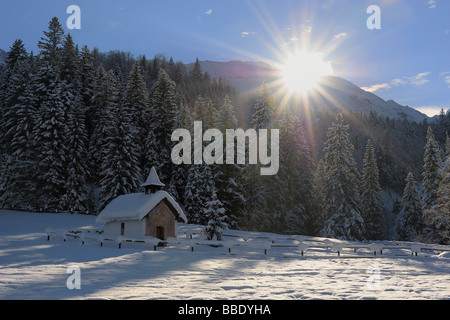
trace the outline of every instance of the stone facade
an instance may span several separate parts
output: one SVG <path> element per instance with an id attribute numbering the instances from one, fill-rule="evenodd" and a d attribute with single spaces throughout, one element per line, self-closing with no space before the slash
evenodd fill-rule
<path id="1" fill-rule="evenodd" d="M 173 212 L 166 203 L 166 201 L 161 201 L 145 218 L 145 236 L 158 238 L 162 240 L 167 240 L 168 237 L 175 238 L 177 237 L 177 221 Z"/>

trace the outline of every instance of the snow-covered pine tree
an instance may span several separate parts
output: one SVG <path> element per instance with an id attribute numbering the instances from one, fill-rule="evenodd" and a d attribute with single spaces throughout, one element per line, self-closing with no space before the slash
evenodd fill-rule
<path id="1" fill-rule="evenodd" d="M 263 82 L 261 89 L 259 98 L 258 98 L 254 107 L 254 112 L 252 116 L 252 127 L 255 129 L 266 129 L 270 128 L 272 124 L 276 117 L 275 101 L 271 92 L 266 82 Z"/>
<path id="2" fill-rule="evenodd" d="M 70 33 L 66 35 L 66 36 L 62 44 L 62 47 L 60 51 L 60 80 L 66 82 L 66 89 L 70 89 L 72 91 L 80 91 L 81 84 L 80 77 L 79 61 L 78 52 L 76 48 L 72 37 Z"/>
<path id="3" fill-rule="evenodd" d="M 41 51 L 40 52 L 40 56 L 44 59 L 51 62 L 52 64 L 57 65 L 59 64 L 60 55 L 61 47 L 62 40 L 64 36 L 64 31 L 57 17 L 54 17 L 49 23 L 49 27 L 48 31 L 44 31 L 44 35 L 38 43 L 38 47 Z"/>
<path id="4" fill-rule="evenodd" d="M 197 57 L 191 72 L 191 77 L 192 81 L 197 82 L 198 82 L 202 81 L 203 77 L 202 69 L 198 58 Z"/>
<path id="5" fill-rule="evenodd" d="M 187 173 L 190 165 L 181 164 L 179 165 L 174 165 L 172 171 L 170 183 L 167 191 L 181 203 L 184 203 L 184 199 L 185 189 L 187 178 Z M 185 102 L 181 102 L 180 105 L 179 110 L 176 115 L 175 122 L 177 128 L 186 128 L 192 132 L 193 122 L 191 111 L 189 107 Z M 156 158 L 156 156 L 153 157 Z"/>
<path id="6" fill-rule="evenodd" d="M 11 138 L 9 151 L 6 155 L 6 160 L 1 167 L 0 184 L 0 200 L 3 208 L 7 208 L 19 210 L 35 210 L 37 202 L 35 189 L 36 174 L 35 149 L 33 143 L 32 131 L 35 123 L 35 100 L 34 93 L 29 82 L 23 94 L 19 97 L 18 101 L 11 109 L 11 116 L 6 119 L 14 123 L 8 125 Z"/>
<path id="7" fill-rule="evenodd" d="M 243 193 L 244 193 L 241 179 L 242 165 L 231 164 L 229 165 L 215 166 L 213 170 L 215 177 L 215 185 L 219 199 L 223 205 L 227 219 L 226 222 L 233 227 L 237 227 L 237 222 L 242 213 L 245 201 Z M 226 129 L 238 129 L 238 122 L 235 113 L 235 109 L 228 96 L 226 96 L 221 107 L 218 111 L 218 117 L 216 121 L 215 128 L 219 129 L 224 135 L 224 141 L 226 141 Z M 224 158 L 226 158 L 226 148 L 224 145 Z"/>
<path id="8" fill-rule="evenodd" d="M 87 136 L 89 142 L 95 126 L 95 122 L 96 120 L 92 111 L 92 98 L 94 94 L 95 74 L 94 61 L 94 57 L 92 53 L 86 45 L 84 45 L 81 50 L 79 57 L 80 83 L 81 86 L 80 91 L 82 102 L 83 109 L 85 116 L 85 125 Z"/>
<path id="9" fill-rule="evenodd" d="M 265 230 L 267 223 L 266 224 L 268 194 L 267 194 L 265 186 L 261 181 L 260 171 L 258 167 L 254 165 L 245 165 L 242 171 L 241 178 L 243 189 L 243 195 L 245 200 L 241 215 L 238 220 L 238 226 L 240 229 L 252 231 L 260 231 Z"/>
<path id="10" fill-rule="evenodd" d="M 150 172 L 151 167 L 155 167 L 159 174 L 161 180 L 169 184 L 173 165 L 171 159 L 171 154 L 173 143 L 171 140 L 172 131 L 175 130 L 176 122 L 175 124 L 177 110 L 176 91 L 176 86 L 163 69 L 160 69 L 158 78 L 152 89 L 151 100 L 151 111 L 149 129 L 146 140 L 145 147 L 146 162 L 145 163 L 145 173 Z"/>
<path id="11" fill-rule="evenodd" d="M 11 141 L 16 119 L 14 107 L 23 93 L 28 84 L 32 67 L 30 60 L 21 40 L 16 40 L 13 44 L 8 53 L 5 63 L 5 69 L 0 84 L 0 114 L 2 121 L 2 126 L 0 126 L 0 150 L 10 154 Z"/>
<path id="12" fill-rule="evenodd" d="M 211 191 L 210 200 L 205 203 L 202 214 L 208 221 L 206 226 L 203 230 L 203 234 L 204 234 L 207 240 L 214 240 L 214 236 L 218 242 L 223 240 L 223 231 L 227 229 L 228 225 L 226 222 L 226 213 L 222 203 L 217 197 L 216 191 L 214 187 Z"/>
<path id="13" fill-rule="evenodd" d="M 203 180 L 201 174 L 199 165 L 191 165 L 188 169 L 184 197 L 184 209 L 186 213 L 189 223 L 194 224 L 200 223 L 201 219 L 202 202 L 201 199 L 201 188 L 203 184 Z"/>
<path id="14" fill-rule="evenodd" d="M 94 95 L 95 76 L 94 59 L 94 55 L 89 49 L 87 45 L 84 45 L 79 55 L 79 61 L 81 92 L 80 91 L 85 120 L 86 144 L 86 157 L 84 161 L 89 173 L 86 178 L 86 183 L 91 184 L 95 182 L 96 175 L 91 172 L 89 153 L 89 144 L 96 124 L 97 118 L 95 118 L 92 105 L 92 99 Z M 88 188 L 88 210 L 91 214 L 96 212 L 93 185 L 89 185 Z"/>
<path id="15" fill-rule="evenodd" d="M 203 212 L 205 205 L 211 200 L 212 192 L 215 188 L 214 180 L 210 166 L 204 164 L 200 165 L 191 165 L 188 170 L 187 179 L 184 196 L 184 208 L 186 212 L 189 223 L 195 224 L 206 225 L 208 221 Z"/>
<path id="16" fill-rule="evenodd" d="M 193 107 L 193 116 L 195 121 L 202 121 L 203 130 L 206 130 L 210 128 L 216 128 L 218 123 L 219 111 L 215 109 L 214 102 L 210 98 L 204 95 L 197 96 L 197 98 Z"/>
<path id="17" fill-rule="evenodd" d="M 314 199 L 317 211 L 316 218 L 314 222 L 314 234 L 318 234 L 321 229 L 326 221 L 325 212 L 325 206 L 326 202 L 325 189 L 326 176 L 327 174 L 325 171 L 324 159 L 319 159 L 316 170 L 314 191 L 315 195 L 314 194 Z"/>
<path id="18" fill-rule="evenodd" d="M 358 184 L 359 186 L 359 176 L 356 163 L 353 157 L 354 148 L 349 139 L 349 126 L 344 124 L 344 117 L 340 112 L 327 133 L 328 140 L 326 141 L 324 151 L 325 154 L 323 163 L 326 174 L 323 184 L 324 204 L 324 215 L 326 219 L 322 232 L 322 236 L 351 240 L 363 240 L 365 235 L 364 221 L 360 214 Z"/>
<path id="19" fill-rule="evenodd" d="M 107 127 L 109 126 L 110 119 L 108 118 L 111 113 L 110 109 L 115 109 L 118 102 L 118 94 L 115 79 L 112 74 L 107 74 L 103 66 L 101 64 L 96 71 L 94 87 L 94 94 L 92 97 L 91 106 L 91 110 L 88 114 L 92 120 L 96 120 L 91 122 L 93 131 L 89 139 L 88 156 L 88 161 L 89 171 L 91 175 L 90 180 L 99 186 L 100 177 L 99 177 L 103 154 L 102 150 L 107 136 Z"/>
<path id="20" fill-rule="evenodd" d="M 277 201 L 273 195 L 273 186 L 278 177 L 261 176 L 259 167 L 254 165 L 247 165 L 243 166 L 242 175 L 242 183 L 244 187 L 246 203 L 244 210 L 244 214 L 239 223 L 240 226 L 249 230 L 265 230 L 270 231 L 271 228 L 276 227 L 273 222 L 278 222 L 276 217 L 280 212 L 274 213 L 272 210 Z M 262 129 L 271 129 L 276 118 L 275 101 L 271 92 L 266 82 L 263 82 L 260 90 L 260 94 L 254 106 L 254 110 L 251 121 L 252 127 L 257 130 Z M 281 193 L 277 192 L 278 196 Z"/>
<path id="21" fill-rule="evenodd" d="M 135 144 L 139 146 L 140 151 L 139 161 L 142 169 L 143 168 L 145 156 L 143 151 L 145 138 L 148 132 L 148 126 L 150 122 L 150 113 L 148 93 L 145 81 L 138 61 L 136 61 L 132 68 L 128 78 L 126 92 L 125 94 L 124 107 L 130 115 L 131 120 L 137 129 L 136 135 L 134 138 Z"/>
<path id="22" fill-rule="evenodd" d="M 436 204 L 437 194 L 437 189 L 442 177 L 441 167 L 442 165 L 441 152 L 438 144 L 434 137 L 431 127 L 429 127 L 427 133 L 427 140 L 425 148 L 424 157 L 424 171 L 422 174 L 422 182 L 424 189 L 423 210 L 428 209 Z"/>
<path id="23" fill-rule="evenodd" d="M 13 43 L 10 49 L 7 53 L 5 61 L 5 66 L 2 75 L 2 81 L 0 84 L 0 106 L 11 105 L 9 101 L 7 90 L 15 90 L 9 84 L 10 77 L 18 71 L 14 69 L 18 63 L 23 62 L 27 62 L 29 59 L 28 53 L 27 53 L 22 40 L 18 39 Z M 11 96 L 14 97 L 15 95 Z"/>
<path id="24" fill-rule="evenodd" d="M 84 45 L 81 50 L 79 60 L 80 68 L 80 72 L 81 92 L 83 105 L 88 111 L 91 104 L 91 100 L 94 93 L 95 70 L 94 67 L 94 58 L 87 45 Z"/>
<path id="25" fill-rule="evenodd" d="M 379 173 L 373 145 L 370 138 L 367 143 L 364 158 L 360 189 L 361 191 L 361 213 L 365 222 L 366 234 L 365 238 L 371 240 L 378 240 L 382 239 L 383 235 L 384 226 L 383 205 L 381 197 L 381 188 L 379 182 Z"/>
<path id="26" fill-rule="evenodd" d="M 15 176 L 21 174 L 21 169 L 18 165 L 18 158 L 11 155 L 16 152 L 12 146 L 14 136 L 22 129 L 18 127 L 18 121 L 22 121 L 21 115 L 17 114 L 17 107 L 23 94 L 29 83 L 29 75 L 32 67 L 22 41 L 16 40 L 7 54 L 5 64 L 5 69 L 0 79 L 0 116 L 2 120 L 2 124 L 0 127 L 0 200 L 4 208 L 10 208 L 14 209 L 17 203 L 18 205 L 27 200 L 19 196 L 20 188 L 12 188 L 11 184 L 15 184 L 16 180 Z"/>
<path id="27" fill-rule="evenodd" d="M 103 141 L 100 179 L 100 209 L 104 208 L 109 202 L 118 196 L 138 191 L 141 179 L 141 172 L 138 161 L 138 149 L 133 138 L 137 131 L 131 121 L 130 116 L 118 101 L 118 96 L 113 93 L 117 92 L 117 80 L 113 72 L 109 71 L 107 75 L 108 85 L 111 93 L 108 98 L 108 104 L 104 110 L 105 114 L 105 129 L 106 135 Z"/>
<path id="28" fill-rule="evenodd" d="M 40 208 L 44 210 L 55 211 L 61 211 L 60 200 L 66 192 L 67 170 L 66 166 L 67 152 L 67 127 L 66 122 L 67 116 L 64 101 L 62 97 L 64 88 L 61 83 L 60 78 L 60 56 L 61 48 L 64 32 L 57 18 L 53 18 L 50 23 L 48 32 L 44 32 L 45 37 L 42 37 L 38 44 L 40 51 L 39 58 L 37 64 L 37 73 L 35 79 L 35 94 L 37 99 L 36 122 L 33 133 L 34 141 L 35 146 L 39 146 L 37 156 L 38 163 L 37 172 L 37 192 L 39 196 Z"/>
<path id="29" fill-rule="evenodd" d="M 65 39 L 61 52 L 60 74 L 61 86 L 63 87 L 62 96 L 66 111 L 67 137 L 66 145 L 68 150 L 66 160 L 67 175 L 66 186 L 67 193 L 61 197 L 61 207 L 66 211 L 73 213 L 83 213 L 87 212 L 88 193 L 87 188 L 87 178 L 89 174 L 86 158 L 87 152 L 87 133 L 85 127 L 85 115 L 86 109 L 83 103 L 81 76 L 80 64 L 78 51 L 70 34 L 68 34 Z"/>
<path id="30" fill-rule="evenodd" d="M 408 241 L 414 241 L 423 232 L 424 224 L 422 214 L 422 205 L 416 181 L 413 174 L 410 171 L 406 179 L 406 185 L 403 193 L 402 202 L 402 209 L 397 218 L 396 225 L 396 232 L 399 240 Z"/>
<path id="31" fill-rule="evenodd" d="M 173 70 L 171 74 L 170 75 L 171 79 L 178 85 L 181 85 L 186 74 L 186 66 L 180 61 L 178 61 L 173 68 Z"/>
<path id="32" fill-rule="evenodd" d="M 148 61 L 145 55 L 144 55 L 139 58 L 139 64 L 142 74 L 143 78 L 145 82 L 147 91 L 149 91 L 151 87 L 150 71 L 149 73 L 149 71 L 151 67 L 150 65 L 150 61 Z"/>
<path id="33" fill-rule="evenodd" d="M 443 177 L 438 187 L 437 194 L 437 200 L 436 205 L 424 211 L 424 216 L 428 223 L 432 225 L 437 231 L 438 239 L 441 243 L 446 244 L 450 244 L 450 155 L 448 155 L 446 160 L 443 172 Z"/>
<path id="34" fill-rule="evenodd" d="M 238 127 L 238 121 L 236 117 L 235 107 L 233 105 L 231 100 L 228 95 L 226 95 L 220 109 L 219 108 L 217 123 L 217 128 L 223 132 L 225 133 L 227 129 L 237 129 Z"/>
<path id="35" fill-rule="evenodd" d="M 278 174 L 280 194 L 283 195 L 278 197 L 277 203 L 281 204 L 284 200 L 285 211 L 283 231 L 286 232 L 301 234 L 312 234 L 314 230 L 314 204 L 313 200 L 314 196 L 314 173 L 313 162 L 309 143 L 306 139 L 303 125 L 298 117 L 288 107 L 281 115 L 278 127 L 280 128 L 280 169 Z"/>
<path id="36" fill-rule="evenodd" d="M 67 144 L 68 148 L 68 162 L 67 164 L 68 176 L 66 184 L 67 193 L 62 198 L 62 205 L 64 209 L 71 213 L 86 213 L 88 210 L 88 199 L 87 178 L 89 174 L 87 163 L 87 134 L 85 128 L 85 117 L 79 104 L 73 104 L 68 111 L 68 130 L 69 132 Z"/>
<path id="37" fill-rule="evenodd" d="M 151 85 L 149 88 L 150 90 L 156 81 L 157 81 L 159 73 L 160 68 L 159 64 L 159 60 L 158 56 L 155 56 L 151 63 L 150 65 L 149 63 L 149 73 Z"/>

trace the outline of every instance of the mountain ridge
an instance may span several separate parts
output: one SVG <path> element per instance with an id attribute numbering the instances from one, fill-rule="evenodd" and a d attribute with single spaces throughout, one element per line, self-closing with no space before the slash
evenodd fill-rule
<path id="1" fill-rule="evenodd" d="M 401 105 L 393 100 L 385 100 L 373 93 L 365 91 L 358 86 L 343 78 L 336 76 L 329 76 L 322 78 L 317 87 L 309 96 L 316 97 L 316 99 L 310 99 L 311 106 L 315 107 L 319 107 L 325 104 L 332 108 L 343 108 L 349 110 L 359 110 L 368 115 L 372 110 L 378 114 L 397 119 L 404 119 L 419 123 L 430 118 L 426 115 L 411 107 Z M 241 61 L 217 62 L 208 60 L 199 62 L 203 71 L 208 73 L 211 78 L 216 78 L 221 77 L 225 79 L 241 93 L 253 94 L 257 94 L 261 85 L 264 81 L 268 83 L 278 83 L 281 76 L 278 70 L 267 63 L 251 61 Z M 280 88 L 279 84 L 272 87 L 273 93 Z M 193 64 L 188 64 L 187 67 L 192 68 Z"/>

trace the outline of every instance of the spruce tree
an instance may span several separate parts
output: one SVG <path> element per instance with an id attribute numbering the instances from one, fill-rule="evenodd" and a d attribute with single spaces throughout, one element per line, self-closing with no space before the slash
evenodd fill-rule
<path id="1" fill-rule="evenodd" d="M 0 114 L 3 124 L 0 128 L 0 151 L 3 149 L 6 153 L 10 153 L 11 142 L 16 120 L 15 110 L 14 107 L 18 102 L 28 84 L 30 77 L 30 72 L 32 68 L 31 62 L 21 40 L 16 40 L 7 54 L 5 65 L 5 70 L 1 79 L 0 86 Z"/>
<path id="2" fill-rule="evenodd" d="M 75 104 L 70 107 L 68 117 L 68 128 L 69 134 L 67 143 L 68 147 L 67 167 L 68 175 L 66 186 L 67 193 L 62 197 L 62 205 L 64 209 L 71 213 L 86 213 L 88 210 L 88 199 L 87 178 L 89 174 L 89 169 L 87 163 L 87 136 L 85 128 L 85 118 L 79 104 Z"/>
<path id="3" fill-rule="evenodd" d="M 363 240 L 365 235 L 364 221 L 360 214 L 358 193 L 359 175 L 353 155 L 354 148 L 349 139 L 349 126 L 344 124 L 343 114 L 339 113 L 327 133 L 328 140 L 326 141 L 324 151 L 325 154 L 323 163 L 326 174 L 323 182 L 324 208 L 325 224 L 322 231 L 323 237 L 331 237 L 349 240 Z"/>
<path id="4" fill-rule="evenodd" d="M 145 146 L 146 163 L 145 164 L 145 172 L 149 172 L 150 168 L 154 166 L 159 173 L 161 180 L 169 184 L 172 171 L 171 151 L 173 144 L 171 140 L 172 133 L 176 125 L 176 114 L 178 110 L 176 98 L 176 85 L 169 77 L 165 71 L 161 69 L 157 80 L 152 89 L 151 100 L 151 110 L 149 127 L 149 131 L 147 135 Z"/>
<path id="5" fill-rule="evenodd" d="M 228 225 L 226 222 L 226 215 L 225 210 L 221 201 L 217 197 L 214 187 L 211 191 L 211 195 L 210 200 L 205 203 L 202 214 L 208 221 L 206 227 L 202 230 L 207 240 L 213 240 L 215 236 L 217 241 L 223 241 L 223 231 L 227 229 Z"/>
<path id="6" fill-rule="evenodd" d="M 79 59 L 77 50 L 74 42 L 72 37 L 69 32 L 64 39 L 60 53 L 61 56 L 60 61 L 60 80 L 66 82 L 66 88 L 74 92 L 79 92 L 81 87 L 80 78 Z"/>
<path id="7" fill-rule="evenodd" d="M 152 61 L 151 66 L 149 63 L 149 73 L 151 82 L 151 86 L 148 88 L 151 89 L 153 85 L 156 81 L 157 81 L 160 69 L 159 63 L 159 59 L 156 55 Z"/>
<path id="8" fill-rule="evenodd" d="M 57 211 L 61 210 L 60 202 L 61 198 L 66 192 L 67 172 L 66 168 L 67 150 L 67 112 L 63 97 L 64 87 L 61 82 L 60 75 L 61 70 L 60 55 L 64 32 L 57 18 L 53 18 L 50 23 L 48 32 L 44 32 L 45 36 L 39 41 L 38 46 L 41 50 L 37 64 L 38 68 L 35 80 L 35 94 L 37 99 L 36 122 L 33 133 L 35 146 L 39 146 L 37 158 L 39 164 L 37 170 L 37 191 L 39 195 L 40 208 L 44 210 Z"/>
<path id="9" fill-rule="evenodd" d="M 226 95 L 220 109 L 219 108 L 218 114 L 217 125 L 216 127 L 223 132 L 226 132 L 227 129 L 237 129 L 238 127 L 238 121 L 236 117 L 235 107 L 233 105 L 231 100 L 228 95 Z"/>
<path id="10" fill-rule="evenodd" d="M 44 31 L 44 35 L 38 43 L 38 48 L 41 50 L 40 55 L 45 61 L 49 61 L 52 66 L 56 66 L 59 65 L 60 59 L 61 44 L 64 36 L 64 31 L 57 17 L 54 17 L 50 22 L 48 31 Z"/>
<path id="11" fill-rule="evenodd" d="M 32 65 L 27 53 L 21 40 L 16 40 L 7 54 L 5 64 L 5 69 L 3 74 L 0 78 L 0 114 L 2 121 L 0 128 L 0 197 L 1 207 L 12 209 L 27 209 L 32 202 L 30 198 L 32 187 L 32 175 L 30 169 L 34 167 L 34 163 L 30 163 L 30 156 L 32 149 L 30 142 L 31 136 L 31 129 L 34 125 L 34 115 L 24 112 L 22 103 L 24 98 L 25 93 L 29 94 L 30 78 L 30 73 L 32 73 Z M 25 127 L 22 125 L 29 125 Z"/>
<path id="12" fill-rule="evenodd" d="M 35 107 L 35 97 L 31 86 L 31 82 L 29 82 L 23 94 L 19 97 L 17 102 L 11 109 L 11 117 L 7 117 L 7 124 L 9 134 L 11 138 L 9 151 L 6 155 L 6 160 L 1 168 L 0 189 L 0 201 L 3 207 L 18 210 L 35 210 L 37 205 L 36 192 L 36 157 L 35 155 L 36 149 L 33 143 L 33 130 L 35 123 L 36 112 Z"/>
<path id="13" fill-rule="evenodd" d="M 216 128 L 219 124 L 220 118 L 219 111 L 215 107 L 214 103 L 211 98 L 204 95 L 197 96 L 197 98 L 192 109 L 193 111 L 193 116 L 195 121 L 202 121 L 203 130 L 206 130 L 210 128 Z"/>
<path id="14" fill-rule="evenodd" d="M 326 220 L 325 212 L 326 198 L 325 192 L 326 174 L 324 160 L 320 159 L 317 164 L 315 179 L 314 191 L 315 195 L 314 194 L 314 199 L 317 210 L 316 220 L 315 223 L 314 234 L 318 234 L 320 230 L 324 224 Z"/>
<path id="15" fill-rule="evenodd" d="M 89 174 L 86 158 L 87 152 L 87 133 L 85 127 L 86 122 L 85 117 L 86 108 L 83 102 L 80 63 L 78 51 L 70 34 L 68 34 L 63 44 L 61 55 L 60 79 L 63 90 L 62 96 L 66 113 L 65 123 L 67 124 L 67 139 L 66 144 L 67 148 L 66 167 L 67 171 L 66 192 L 61 199 L 61 207 L 66 211 L 73 213 L 83 213 L 87 212 L 88 193 L 87 188 L 87 178 Z"/>
<path id="16" fill-rule="evenodd" d="M 397 218 L 396 225 L 396 230 L 399 240 L 408 241 L 414 241 L 422 233 L 424 226 L 422 215 L 422 208 L 421 201 L 416 181 L 413 174 L 410 171 L 406 179 L 406 186 L 403 193 L 402 202 L 402 209 Z"/>
<path id="17" fill-rule="evenodd" d="M 201 165 L 191 165 L 188 170 L 187 177 L 187 183 L 185 188 L 184 201 L 184 207 L 187 214 L 188 221 L 193 224 L 207 225 L 208 220 L 204 213 L 204 208 L 208 202 L 212 199 L 213 191 L 215 187 L 214 181 L 211 169 L 208 165 L 203 164 Z"/>
<path id="18" fill-rule="evenodd" d="M 364 158 L 360 189 L 361 191 L 361 210 L 362 216 L 365 222 L 366 232 L 366 239 L 375 240 L 380 240 L 383 236 L 384 221 L 383 212 L 383 205 L 381 197 L 381 188 L 379 182 L 379 173 L 374 150 L 371 140 L 369 139 L 366 146 L 366 150 Z"/>
<path id="19" fill-rule="evenodd" d="M 241 173 L 243 169 L 241 165 L 233 164 L 228 165 L 216 166 L 214 168 L 215 184 L 218 197 L 224 207 L 226 216 L 226 222 L 230 225 L 236 227 L 239 218 L 242 214 L 242 210 L 245 201 L 243 193 L 244 193 L 242 183 Z M 221 107 L 218 112 L 218 116 L 215 127 L 224 133 L 224 141 L 226 141 L 226 131 L 229 129 L 238 129 L 238 122 L 235 115 L 235 109 L 228 96 L 226 96 Z M 226 146 L 224 146 L 223 154 L 225 159 L 227 153 Z"/>
<path id="20" fill-rule="evenodd" d="M 84 45 L 81 50 L 79 60 L 80 80 L 81 88 L 82 104 L 85 109 L 86 114 L 90 115 L 92 97 L 94 94 L 95 72 L 94 65 L 94 58 L 88 47 Z M 88 134 L 89 136 L 92 132 L 91 128 L 94 126 L 89 122 L 94 120 L 93 119 L 89 120 L 87 118 L 87 128 Z"/>
<path id="21" fill-rule="evenodd" d="M 284 232 L 300 234 L 312 234 L 316 221 L 313 198 L 314 198 L 314 171 L 310 145 L 305 136 L 303 125 L 299 118 L 288 108 L 282 113 L 278 126 L 280 129 L 280 169 L 277 177 L 279 178 L 278 187 L 280 194 L 275 202 L 285 206 L 285 224 L 282 228 Z"/>
<path id="22" fill-rule="evenodd" d="M 113 199 L 121 195 L 132 193 L 138 191 L 141 178 L 141 172 L 138 161 L 138 148 L 133 138 L 136 131 L 129 114 L 122 106 L 118 100 L 117 91 L 117 79 L 111 70 L 107 75 L 109 91 L 108 104 L 104 111 L 105 115 L 104 128 L 106 134 L 103 140 L 100 179 L 100 209 L 104 208 Z"/>
<path id="23" fill-rule="evenodd" d="M 250 165 L 246 164 L 243 168 L 242 172 L 246 203 L 244 211 L 244 215 L 240 222 L 241 226 L 248 229 L 257 230 L 273 231 L 280 228 L 280 222 L 285 219 L 280 218 L 280 212 L 277 207 L 277 196 L 281 196 L 279 178 L 275 177 L 261 176 L 259 167 L 255 165 Z M 257 130 L 262 129 L 269 129 L 273 127 L 276 115 L 274 98 L 265 81 L 262 85 L 259 96 L 254 106 L 254 110 L 251 121 L 252 127 Z M 284 205 L 284 201 L 281 201 L 280 205 Z M 274 191 L 275 185 L 279 187 Z"/>
<path id="24" fill-rule="evenodd" d="M 431 127 L 429 127 L 427 133 L 427 142 L 425 147 L 424 160 L 424 171 L 422 175 L 422 182 L 424 189 L 424 196 L 423 203 L 424 209 L 428 209 L 436 205 L 437 195 L 437 189 L 442 177 L 441 172 L 442 161 L 441 156 L 441 152 L 439 148 L 438 144 L 434 137 Z"/>
<path id="25" fill-rule="evenodd" d="M 88 164 L 91 175 L 91 180 L 98 185 L 100 179 L 99 176 L 103 154 L 102 150 L 107 136 L 107 127 L 110 121 L 108 117 L 111 112 L 109 109 L 115 109 L 118 102 L 118 95 L 115 80 L 112 73 L 107 74 L 102 65 L 100 65 L 96 71 L 94 87 L 94 94 L 91 101 L 91 109 L 88 115 L 94 119 L 91 123 L 93 131 L 89 139 L 88 156 Z"/>
<path id="26" fill-rule="evenodd" d="M 185 187 L 187 182 L 187 173 L 190 165 L 180 164 L 182 165 L 174 165 L 172 171 L 170 183 L 167 191 L 181 203 L 185 203 L 184 202 Z M 191 114 L 191 110 L 186 103 L 182 102 L 176 115 L 175 120 L 175 126 L 178 128 L 185 128 L 189 130 L 193 128 L 193 119 Z M 151 149 L 156 150 L 156 146 Z M 154 158 L 158 157 L 155 154 L 153 157 Z"/>
<path id="27" fill-rule="evenodd" d="M 255 129 L 266 129 L 270 128 L 276 116 L 275 101 L 271 92 L 268 87 L 266 81 L 262 85 L 260 95 L 256 102 L 254 108 L 254 112 L 252 116 L 252 127 Z"/>
<path id="28" fill-rule="evenodd" d="M 125 96 L 124 107 L 129 114 L 132 122 L 136 126 L 137 130 L 135 138 L 135 144 L 139 146 L 141 155 L 139 160 L 142 164 L 144 156 L 143 154 L 144 146 L 144 141 L 148 130 L 148 126 L 150 123 L 150 111 L 148 94 L 145 81 L 138 61 L 133 66 L 128 78 Z"/>
<path id="29" fill-rule="evenodd" d="M 202 69 L 198 58 L 197 57 L 191 72 L 191 78 L 193 82 L 197 83 L 201 81 L 202 81 L 203 77 Z"/>
<path id="30" fill-rule="evenodd" d="M 429 224 L 435 228 L 437 235 L 439 241 L 444 244 L 450 244 L 450 156 L 447 156 L 445 167 L 444 165 L 443 177 L 438 187 L 437 194 L 437 198 L 436 205 L 424 211 L 424 216 L 426 220 Z"/>

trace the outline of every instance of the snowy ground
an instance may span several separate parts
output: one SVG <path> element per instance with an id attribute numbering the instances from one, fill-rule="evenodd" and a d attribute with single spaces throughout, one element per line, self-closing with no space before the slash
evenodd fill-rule
<path id="1" fill-rule="evenodd" d="M 228 234 L 242 237 L 227 237 L 242 246 L 232 246 L 231 255 L 226 247 L 195 246 L 192 253 L 187 240 L 179 245 L 153 250 L 153 246 L 125 243 L 120 250 L 116 243 L 106 243 L 102 248 L 96 240 L 89 240 L 82 246 L 80 240 L 70 238 L 65 242 L 57 237 L 47 241 L 45 230 L 50 227 L 56 229 L 71 229 L 94 224 L 95 217 L 63 214 L 58 215 L 23 213 L 0 211 L 0 299 L 210 299 L 273 299 L 450 299 L 450 252 L 421 251 L 417 256 L 412 256 L 409 249 L 385 249 L 383 253 L 375 255 L 361 248 L 356 253 L 351 249 L 342 249 L 340 257 L 333 249 L 319 248 L 309 248 L 302 257 L 299 249 L 290 247 L 273 247 L 264 255 L 264 246 L 273 239 L 275 244 L 287 245 L 300 243 L 285 236 L 229 231 Z M 69 276 L 67 268 L 74 265 L 79 266 L 81 273 L 81 290 L 69 290 L 65 284 Z M 179 230 L 182 238 L 199 230 L 194 226 L 182 225 Z M 305 238 L 304 243 L 324 244 L 323 239 Z M 256 245 L 246 247 L 244 239 Z M 256 237 L 270 237 L 256 241 Z"/>

